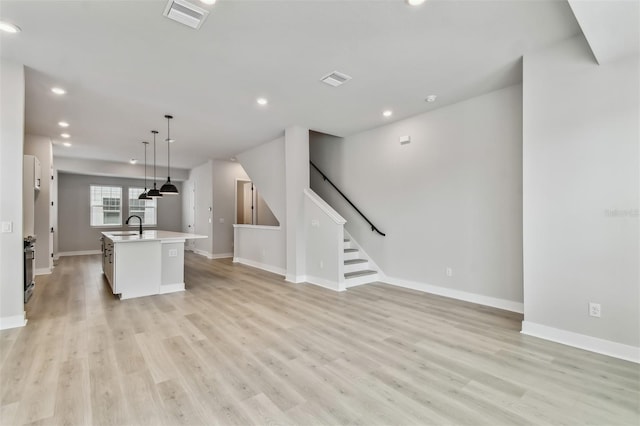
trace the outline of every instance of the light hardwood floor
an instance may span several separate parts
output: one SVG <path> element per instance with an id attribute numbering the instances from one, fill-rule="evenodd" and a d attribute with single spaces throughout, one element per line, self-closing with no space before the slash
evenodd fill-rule
<path id="1" fill-rule="evenodd" d="M 312 285 L 285 283 L 281 277 L 223 260 L 208 260 L 197 255 L 186 254 L 186 292 L 119 301 L 111 294 L 100 270 L 100 256 L 63 257 L 52 275 L 38 277 L 33 299 L 27 304 L 28 326 L 0 332 L 0 424 L 111 425 L 251 425 L 401 425 L 434 424 L 489 425 L 548 424 L 639 425 L 640 369 L 638 365 L 521 335 L 519 315 L 381 284 L 365 285 L 338 294 Z"/>

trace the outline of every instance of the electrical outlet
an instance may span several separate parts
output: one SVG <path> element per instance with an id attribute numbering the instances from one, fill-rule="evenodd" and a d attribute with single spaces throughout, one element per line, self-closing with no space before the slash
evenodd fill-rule
<path id="1" fill-rule="evenodd" d="M 453 269 L 451 267 L 447 267 L 446 270 L 446 276 L 451 277 L 453 276 Z"/>
<path id="2" fill-rule="evenodd" d="M 8 222 L 2 222 L 1 225 L 1 232 L 4 233 L 12 233 L 13 231 L 13 223 L 10 221 L 6 221 Z"/>
<path id="3" fill-rule="evenodd" d="M 169 249 L 168 254 L 169 257 L 177 257 L 178 253 L 178 250 L 176 249 Z"/>
<path id="4" fill-rule="evenodd" d="M 589 302 L 589 315 L 593 317 L 601 317 L 601 305 L 598 303 Z"/>
<path id="5" fill-rule="evenodd" d="M 323 269 L 324 265 L 324 262 L 322 261 L 321 260 L 319 266 L 320 264 L 320 269 Z"/>

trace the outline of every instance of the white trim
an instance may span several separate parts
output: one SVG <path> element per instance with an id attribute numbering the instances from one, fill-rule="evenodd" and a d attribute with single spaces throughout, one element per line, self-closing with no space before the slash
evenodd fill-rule
<path id="1" fill-rule="evenodd" d="M 34 275 L 36 276 L 43 275 L 47 275 L 52 273 L 52 268 L 48 267 L 46 268 L 36 268 L 34 271 Z"/>
<path id="2" fill-rule="evenodd" d="M 184 282 L 180 283 L 170 284 L 161 285 L 158 294 L 164 294 L 176 292 L 185 291 L 185 286 Z"/>
<path id="3" fill-rule="evenodd" d="M 255 229 L 270 230 L 282 230 L 281 225 L 275 226 L 260 225 L 240 224 L 233 224 L 234 229 L 235 228 Z"/>
<path id="4" fill-rule="evenodd" d="M 233 257 L 233 253 L 229 252 L 230 253 L 224 253 L 212 254 L 210 258 L 211 259 L 220 259 L 231 258 Z"/>
<path id="5" fill-rule="evenodd" d="M 188 249 L 198 255 L 206 257 L 209 259 L 211 259 L 212 254 L 206 251 L 195 248 Z"/>
<path id="6" fill-rule="evenodd" d="M 285 274 L 285 281 L 297 284 L 302 283 L 306 281 L 306 277 L 304 276 L 298 276 L 289 274 Z"/>
<path id="7" fill-rule="evenodd" d="M 640 347 L 636 347 L 590 336 L 539 324 L 528 321 L 523 321 L 521 333 L 527 335 L 555 342 L 585 350 L 617 358 L 629 361 L 636 363 L 640 363 Z"/>
<path id="8" fill-rule="evenodd" d="M 21 314 L 8 317 L 0 317 L 0 330 L 10 329 L 13 328 L 22 327 L 26 325 L 27 323 L 26 315 L 26 311 L 22 311 L 24 312 Z"/>
<path id="9" fill-rule="evenodd" d="M 213 254 L 209 252 L 203 250 L 195 249 L 197 248 L 189 249 L 185 248 L 185 250 L 190 251 L 191 251 L 196 254 L 206 257 L 209 259 L 213 260 L 218 259 L 229 258 L 233 257 L 233 253 L 225 253 Z"/>
<path id="10" fill-rule="evenodd" d="M 340 214 L 321 198 L 312 190 L 309 188 L 304 188 L 304 194 L 336 224 L 341 225 L 345 225 L 346 221 Z"/>
<path id="11" fill-rule="evenodd" d="M 464 301 L 492 307 L 513 312 L 520 313 L 524 313 L 524 307 L 523 303 L 476 294 L 458 290 L 411 281 L 387 276 L 382 276 L 379 281 L 389 284 L 397 286 L 425 292 Z"/>
<path id="12" fill-rule="evenodd" d="M 335 291 L 341 292 L 347 290 L 344 288 L 340 289 L 340 284 L 329 280 L 308 275 L 304 277 L 304 281 L 310 284 L 319 286 L 330 290 Z"/>
<path id="13" fill-rule="evenodd" d="M 285 276 L 285 272 L 284 268 L 276 267 L 278 266 L 269 265 L 258 262 L 252 260 L 236 257 L 233 258 L 233 263 L 240 263 L 249 266 L 264 270 L 270 272 L 283 276 Z"/>
<path id="14" fill-rule="evenodd" d="M 58 253 L 58 257 L 71 256 L 89 255 L 102 254 L 101 250 L 86 250 L 84 251 L 80 251 L 60 252 Z"/>

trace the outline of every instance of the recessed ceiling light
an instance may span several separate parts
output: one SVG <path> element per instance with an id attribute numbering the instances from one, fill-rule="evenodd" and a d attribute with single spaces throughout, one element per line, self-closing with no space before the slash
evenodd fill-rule
<path id="1" fill-rule="evenodd" d="M 130 164 L 135 164 L 139 161 L 136 159 L 132 159 L 134 158 L 130 159 Z"/>
<path id="2" fill-rule="evenodd" d="M 199 0 L 203 3 L 208 5 L 212 5 L 216 3 L 217 0 Z"/>
<path id="3" fill-rule="evenodd" d="M 66 147 L 70 147 L 72 144 L 68 142 L 64 142 L 63 145 Z"/>
<path id="4" fill-rule="evenodd" d="M 237 161 L 237 158 L 236 157 L 232 157 L 231 156 L 230 161 L 235 162 Z"/>
<path id="5" fill-rule="evenodd" d="M 411 6 L 418 6 L 424 3 L 426 1 L 424 0 L 406 0 L 407 4 Z"/>
<path id="6" fill-rule="evenodd" d="M 63 89 L 58 87 L 54 87 L 50 90 L 54 93 L 58 95 L 62 95 L 66 94 L 66 90 Z"/>
<path id="7" fill-rule="evenodd" d="M 389 117 L 394 113 L 390 110 L 386 110 L 383 112 L 383 116 L 385 117 Z"/>
<path id="8" fill-rule="evenodd" d="M 1 31 L 9 33 L 17 33 L 21 31 L 21 29 L 17 26 L 8 22 L 0 21 L 0 31 Z"/>
<path id="9" fill-rule="evenodd" d="M 430 102 L 434 102 L 437 98 L 437 95 L 429 95 L 425 100 L 430 103 Z"/>
<path id="10" fill-rule="evenodd" d="M 65 128 L 69 127 L 69 123 L 68 123 L 64 121 L 60 121 L 59 123 L 58 121 L 58 125 L 61 127 Z"/>
<path id="11" fill-rule="evenodd" d="M 62 133 L 60 136 L 64 138 L 70 138 L 70 134 L 66 133 Z"/>
<path id="12" fill-rule="evenodd" d="M 265 98 L 257 98 L 256 102 L 260 105 L 262 105 L 263 106 L 268 104 L 268 100 Z"/>

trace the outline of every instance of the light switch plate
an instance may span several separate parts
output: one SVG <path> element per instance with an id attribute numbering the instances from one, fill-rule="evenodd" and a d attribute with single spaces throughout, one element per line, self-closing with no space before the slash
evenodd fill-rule
<path id="1" fill-rule="evenodd" d="M 13 223 L 10 221 L 6 222 L 2 222 L 1 225 L 1 232 L 4 233 L 9 233 L 13 232 Z"/>

